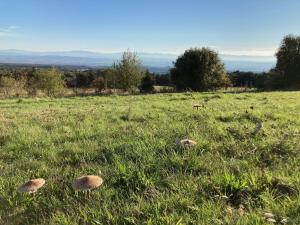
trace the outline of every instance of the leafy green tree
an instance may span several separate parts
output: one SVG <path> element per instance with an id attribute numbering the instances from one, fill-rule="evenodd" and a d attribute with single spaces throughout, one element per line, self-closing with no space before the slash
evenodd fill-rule
<path id="1" fill-rule="evenodd" d="M 47 95 L 51 96 L 56 95 L 60 93 L 64 87 L 64 82 L 62 73 L 57 69 L 53 68 L 54 69 L 40 69 L 35 71 L 32 78 L 30 79 L 29 84 L 29 88 L 33 89 L 35 94 L 36 90 L 41 90 L 47 93 Z"/>
<path id="2" fill-rule="evenodd" d="M 300 87 L 300 36 L 297 36 L 289 35 L 285 37 L 284 38 L 276 54 L 277 59 L 276 70 L 283 76 L 285 83 L 285 85 L 290 86 L 295 86 Z"/>
<path id="3" fill-rule="evenodd" d="M 225 71 L 224 65 L 216 52 L 208 48 L 203 48 L 201 49 L 195 48 L 188 50 L 182 55 L 178 58 L 174 65 L 174 67 L 171 71 L 171 75 L 173 82 L 178 90 L 186 90 L 190 89 L 194 91 L 203 91 L 229 85 L 230 82 L 228 76 Z"/>
<path id="4" fill-rule="evenodd" d="M 148 71 L 147 71 L 145 75 L 142 79 L 140 87 L 140 90 L 143 92 L 153 92 L 154 90 L 155 79 L 153 75 Z"/>
<path id="5" fill-rule="evenodd" d="M 140 84 L 144 74 L 144 70 L 140 61 L 136 53 L 133 53 L 129 51 L 125 52 L 124 52 L 122 56 L 122 60 L 118 63 L 113 65 L 116 81 L 116 87 L 122 89 L 126 91 L 131 90 L 135 88 L 138 88 Z"/>

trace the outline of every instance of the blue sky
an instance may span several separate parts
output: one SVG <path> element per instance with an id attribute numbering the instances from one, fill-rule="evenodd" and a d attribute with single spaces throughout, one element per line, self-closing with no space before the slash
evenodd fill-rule
<path id="1" fill-rule="evenodd" d="M 212 47 L 221 53 L 239 55 L 273 55 L 283 36 L 287 34 L 300 34 L 300 0 L 163 0 L 46 0 L 0 0 L 0 49 L 14 49 L 42 51 L 86 50 L 100 52 L 116 52 L 128 49 L 140 52 L 171 53 L 181 53 L 186 49 L 192 47 Z"/>

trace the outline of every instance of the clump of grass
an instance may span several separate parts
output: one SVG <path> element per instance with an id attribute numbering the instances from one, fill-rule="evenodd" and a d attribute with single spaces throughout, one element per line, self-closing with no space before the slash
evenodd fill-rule
<path id="1" fill-rule="evenodd" d="M 23 103 L 24 101 L 24 100 L 20 98 L 20 99 L 17 100 L 17 103 Z"/>
<path id="2" fill-rule="evenodd" d="M 153 186 L 153 183 L 151 179 L 149 179 L 143 171 L 140 171 L 133 168 L 127 167 L 123 164 L 118 164 L 118 177 L 116 177 L 114 184 L 114 186 L 124 193 L 128 194 L 131 192 L 142 192 L 149 188 Z"/>

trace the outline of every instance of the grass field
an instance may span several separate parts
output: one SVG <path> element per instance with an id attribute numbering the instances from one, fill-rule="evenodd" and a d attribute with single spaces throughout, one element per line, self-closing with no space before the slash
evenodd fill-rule
<path id="1" fill-rule="evenodd" d="M 277 224 L 286 223 L 300 225 L 300 92 L 270 92 L 233 94 L 211 93 L 196 94 L 192 93 L 128 96 L 22 99 L 0 100 L 0 224 L 175 224 L 267 224 L 264 212 L 274 213 Z M 89 194 L 72 190 L 72 183 L 77 177 L 90 174 L 100 175 L 104 181 L 102 186 Z M 27 179 L 40 177 L 46 179 L 46 184 L 34 195 L 17 193 L 17 189 Z M 197 146 L 190 148 L 177 147 L 176 140 L 187 138 L 197 141 Z M 256 135 L 252 134 L 257 122 L 262 121 L 264 126 Z M 198 111 L 192 108 L 193 103 L 204 104 Z"/>

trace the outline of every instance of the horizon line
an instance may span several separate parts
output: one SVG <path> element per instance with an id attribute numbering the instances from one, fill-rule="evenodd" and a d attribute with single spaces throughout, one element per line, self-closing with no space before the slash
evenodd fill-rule
<path id="1" fill-rule="evenodd" d="M 245 50 L 247 49 L 235 50 L 219 50 L 209 46 L 205 48 L 209 48 L 215 51 L 220 55 L 222 56 L 235 57 L 239 57 L 260 58 L 275 58 L 275 54 L 276 50 L 272 49 L 268 49 L 269 53 L 271 51 L 274 53 L 268 54 L 253 54 L 254 53 L 262 52 L 265 50 L 259 49 L 251 49 Z M 69 50 L 71 49 L 49 50 L 32 50 L 24 49 L 4 48 L 0 48 L 0 51 L 18 51 L 23 52 L 44 53 L 57 53 L 78 52 L 98 54 L 120 54 L 128 50 L 130 51 L 132 50 L 130 48 L 126 50 L 112 51 L 102 51 L 86 49 L 75 49 Z M 149 51 L 135 51 L 133 50 L 132 52 L 139 54 L 160 55 L 179 56 L 183 54 L 184 54 L 185 50 L 180 52 L 171 52 L 167 51 L 163 52 Z M 247 52 L 252 52 L 252 54 L 247 54 L 244 53 Z M 195 47 L 193 47 L 186 49 L 186 50 L 194 48 Z"/>

